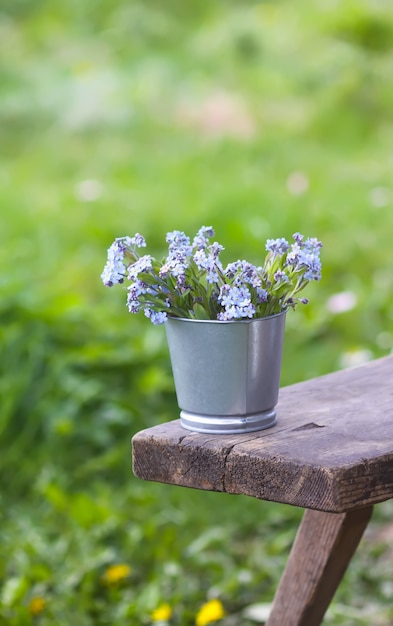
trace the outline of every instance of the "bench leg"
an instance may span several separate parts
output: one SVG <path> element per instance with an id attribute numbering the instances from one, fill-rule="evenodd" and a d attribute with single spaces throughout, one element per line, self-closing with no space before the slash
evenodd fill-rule
<path id="1" fill-rule="evenodd" d="M 337 514 L 306 510 L 299 528 L 284 572 L 276 592 L 271 612 L 265 626 L 319 626 L 334 594 L 355 551 L 371 517 L 373 506 L 345 513 Z"/>

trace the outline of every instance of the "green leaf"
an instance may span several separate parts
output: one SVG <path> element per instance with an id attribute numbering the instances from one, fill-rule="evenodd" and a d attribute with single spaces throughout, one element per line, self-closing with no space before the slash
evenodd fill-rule
<path id="1" fill-rule="evenodd" d="M 195 319 L 202 320 L 208 320 L 210 319 L 209 315 L 201 304 L 197 303 L 193 306 L 194 314 Z"/>
<path id="2" fill-rule="evenodd" d="M 3 587 L 1 591 L 0 600 L 3 606 L 12 606 L 15 602 L 20 602 L 24 595 L 28 589 L 28 579 L 24 576 L 21 577 L 15 576 L 10 578 L 5 582 Z"/>
<path id="3" fill-rule="evenodd" d="M 147 284 L 152 285 L 156 285 L 159 281 L 158 277 L 148 273 L 143 272 L 138 274 L 138 278 Z"/>

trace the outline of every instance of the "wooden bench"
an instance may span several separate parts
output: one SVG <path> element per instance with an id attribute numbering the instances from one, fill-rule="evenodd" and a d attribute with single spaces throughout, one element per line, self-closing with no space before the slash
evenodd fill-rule
<path id="1" fill-rule="evenodd" d="M 277 413 L 277 425 L 267 430 L 243 435 L 207 435 L 188 432 L 181 427 L 178 420 L 141 431 L 133 439 L 133 469 L 136 476 L 143 479 L 207 490 L 253 496 L 260 499 L 302 507 L 306 509 L 274 599 L 267 626 L 318 626 L 321 621 L 371 517 L 373 505 L 393 497 L 393 355 L 356 368 L 337 372 L 281 389 Z"/>

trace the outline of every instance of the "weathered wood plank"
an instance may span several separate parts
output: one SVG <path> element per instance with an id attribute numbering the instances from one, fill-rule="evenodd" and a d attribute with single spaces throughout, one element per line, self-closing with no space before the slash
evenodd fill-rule
<path id="1" fill-rule="evenodd" d="M 260 498 L 323 511 L 339 513 L 367 506 L 393 497 L 393 355 L 353 369 L 341 371 L 281 389 L 277 413 L 277 425 L 265 431 L 241 435 L 207 435 L 188 432 L 182 428 L 177 420 L 142 431 L 133 437 L 133 470 L 139 478 L 202 489 L 248 495 Z"/>
<path id="2" fill-rule="evenodd" d="M 327 513 L 318 511 L 306 510 L 297 534 L 283 575 L 275 595 L 272 610 L 265 626 L 319 626 L 334 594 L 357 547 L 371 517 L 372 507 L 340 514 Z"/>

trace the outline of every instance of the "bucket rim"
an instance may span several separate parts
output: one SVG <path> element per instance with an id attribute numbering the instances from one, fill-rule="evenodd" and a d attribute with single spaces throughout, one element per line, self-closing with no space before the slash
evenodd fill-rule
<path id="1" fill-rule="evenodd" d="M 229 320 L 199 319 L 178 317 L 168 315 L 166 323 L 171 322 L 182 322 L 221 325 L 248 324 L 266 321 L 283 316 L 288 312 L 288 308 L 280 312 L 272 315 L 262 317 L 248 318 L 237 319 Z"/>

